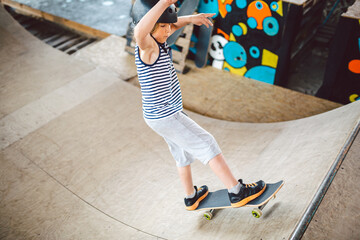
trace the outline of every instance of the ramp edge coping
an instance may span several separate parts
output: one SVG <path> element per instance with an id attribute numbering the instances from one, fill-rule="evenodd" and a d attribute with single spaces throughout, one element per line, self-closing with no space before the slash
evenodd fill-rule
<path id="1" fill-rule="evenodd" d="M 358 120 L 355 126 L 349 135 L 345 143 L 341 149 L 335 161 L 331 167 L 316 193 L 314 197 L 295 229 L 291 235 L 289 239 L 294 240 L 301 239 L 311 221 L 324 197 L 335 177 L 337 172 L 345 158 L 350 148 L 356 137 L 359 133 L 360 127 L 360 120 Z"/>

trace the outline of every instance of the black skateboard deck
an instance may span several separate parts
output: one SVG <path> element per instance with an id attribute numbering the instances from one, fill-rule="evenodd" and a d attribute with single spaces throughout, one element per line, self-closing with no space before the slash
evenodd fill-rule
<path id="1" fill-rule="evenodd" d="M 198 207 L 195 211 L 206 210 L 208 211 L 204 215 L 209 221 L 212 217 L 216 209 L 231 208 L 231 204 L 228 195 L 228 189 L 223 189 L 213 192 L 209 192 L 208 196 L 202 201 L 200 203 Z M 277 192 L 279 191 L 284 184 L 284 181 L 280 181 L 276 183 L 267 183 L 264 193 L 257 198 L 251 201 L 242 207 L 253 207 L 258 209 L 254 209 L 252 213 L 254 217 L 259 218 L 262 214 L 262 210 L 271 199 L 276 197 Z"/>
<path id="2" fill-rule="evenodd" d="M 195 64 L 198 68 L 202 68 L 202 67 L 206 66 L 208 58 L 208 54 L 211 43 L 211 39 L 213 28 L 213 26 L 209 26 L 209 28 L 204 25 L 203 25 L 199 27 L 198 41 L 195 46 L 196 49 Z"/>

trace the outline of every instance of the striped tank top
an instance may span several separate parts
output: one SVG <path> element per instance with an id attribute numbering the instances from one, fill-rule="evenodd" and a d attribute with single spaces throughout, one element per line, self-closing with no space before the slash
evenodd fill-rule
<path id="1" fill-rule="evenodd" d="M 172 62 L 171 55 L 171 49 L 166 42 L 162 44 L 159 43 L 154 39 L 157 43 L 159 47 L 159 55 L 156 61 L 150 65 L 143 62 L 140 57 L 139 52 L 139 48 L 136 44 L 135 51 L 135 61 L 137 68 L 138 77 L 141 88 L 142 96 L 143 114 L 145 119 L 153 120 L 165 118 L 183 110 L 183 106 L 180 86 L 175 69 Z"/>

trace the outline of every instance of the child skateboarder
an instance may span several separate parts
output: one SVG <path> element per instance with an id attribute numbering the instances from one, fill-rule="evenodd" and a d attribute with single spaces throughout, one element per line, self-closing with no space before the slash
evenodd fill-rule
<path id="1" fill-rule="evenodd" d="M 204 165 L 209 165 L 228 190 L 230 200 L 233 207 L 240 207 L 261 195 L 267 187 L 263 180 L 250 184 L 244 184 L 241 179 L 236 180 L 226 162 L 216 141 L 212 135 L 202 128 L 184 113 L 180 85 L 172 62 L 171 48 L 166 44 L 166 39 L 177 30 L 188 24 L 212 26 L 212 22 L 208 18 L 215 14 L 202 14 L 178 17 L 175 5 L 176 0 L 137 0 L 133 6 L 132 15 L 135 24 L 134 35 L 136 41 L 135 54 L 135 62 L 137 67 L 138 77 L 141 87 L 144 119 L 148 126 L 165 140 L 176 163 L 181 182 L 185 191 L 185 206 L 187 210 L 195 210 L 199 204 L 208 194 L 208 187 L 205 185 L 199 188 L 193 185 L 191 169 L 191 164 L 196 159 L 200 160 Z"/>

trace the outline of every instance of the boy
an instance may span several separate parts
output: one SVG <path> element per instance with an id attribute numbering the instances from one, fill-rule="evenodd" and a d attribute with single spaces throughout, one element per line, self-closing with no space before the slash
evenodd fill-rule
<path id="1" fill-rule="evenodd" d="M 215 14 L 201 14 L 181 17 L 177 17 L 175 5 L 176 0 L 137 0 L 134 5 L 132 15 L 135 23 L 134 36 L 136 40 L 135 55 L 139 81 L 141 86 L 144 118 L 149 127 L 165 139 L 175 160 L 180 178 L 185 191 L 185 206 L 187 210 L 195 210 L 199 204 L 208 194 L 208 187 L 204 185 L 198 189 L 193 184 L 190 164 L 196 159 L 200 160 L 204 165 L 208 164 L 213 171 L 228 189 L 230 201 L 233 207 L 239 207 L 261 195 L 266 188 L 266 184 L 262 181 L 250 184 L 243 184 L 241 179 L 236 180 L 226 162 L 214 137 L 189 118 L 183 111 L 181 92 L 179 82 L 171 58 L 171 50 L 165 40 L 178 29 L 190 23 L 200 26 L 204 24 L 208 27 L 213 24 L 208 18 Z"/>

